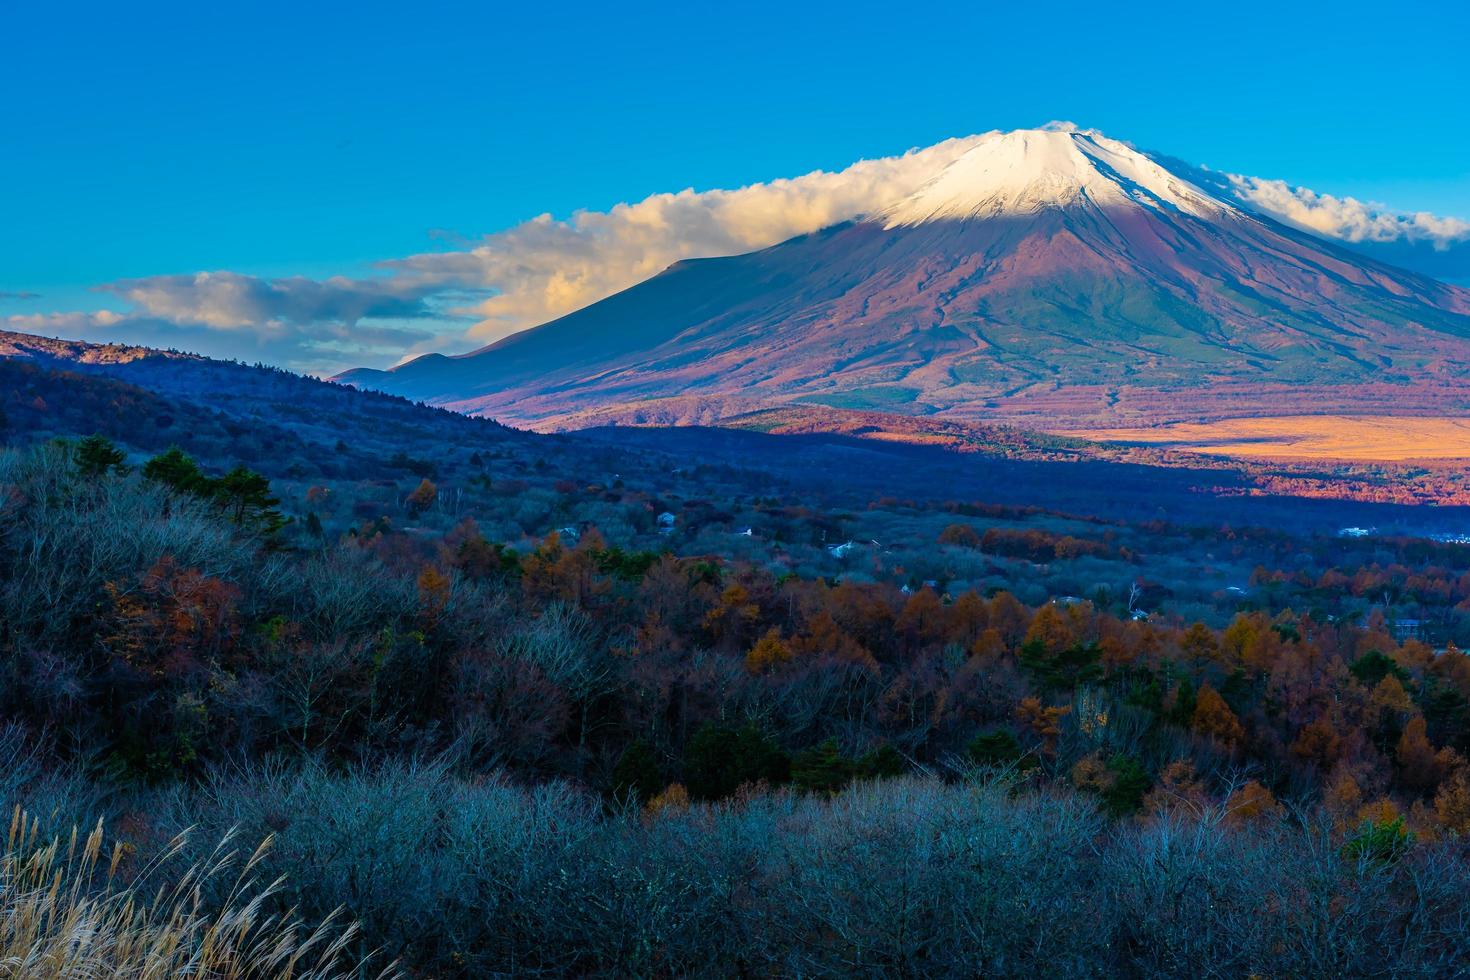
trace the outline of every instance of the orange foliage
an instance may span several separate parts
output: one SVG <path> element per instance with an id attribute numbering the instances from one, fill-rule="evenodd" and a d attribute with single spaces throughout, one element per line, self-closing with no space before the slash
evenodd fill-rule
<path id="1" fill-rule="evenodd" d="M 989 611 L 985 600 L 973 591 L 968 591 L 961 594 L 947 609 L 947 639 L 970 648 L 989 625 Z"/>
<path id="2" fill-rule="evenodd" d="M 1363 792 L 1356 778 L 1344 768 L 1334 773 L 1323 791 L 1322 799 L 1323 807 L 1334 819 L 1335 824 L 1340 828 L 1347 826 L 1351 818 L 1362 805 Z"/>
<path id="3" fill-rule="evenodd" d="M 1070 624 L 1055 605 L 1047 604 L 1038 609 L 1024 638 L 1025 644 L 1038 643 L 1049 653 L 1054 654 L 1071 646 L 1075 641 L 1075 635 Z"/>
<path id="4" fill-rule="evenodd" d="M 974 549 L 978 549 L 981 545 L 981 537 L 972 526 L 961 524 L 950 524 L 943 529 L 938 539 L 941 544 L 950 544 Z"/>
<path id="5" fill-rule="evenodd" d="M 661 815 L 681 813 L 688 810 L 690 805 L 690 797 L 686 788 L 680 783 L 674 782 L 653 797 L 645 804 L 644 811 L 645 816 L 649 818 L 655 818 Z"/>
<path id="6" fill-rule="evenodd" d="M 1446 833 L 1457 836 L 1461 836 L 1470 833 L 1470 778 L 1462 768 L 1441 784 L 1434 798 L 1434 808 L 1435 818 L 1440 828 Z"/>
<path id="7" fill-rule="evenodd" d="M 782 639 L 779 630 L 772 626 L 745 655 L 745 667 L 753 673 L 768 673 L 788 662 L 792 656 L 791 650 Z"/>
<path id="8" fill-rule="evenodd" d="M 1160 773 L 1156 783 L 1145 796 L 1143 803 L 1145 811 L 1159 813 L 1183 806 L 1188 812 L 1201 813 L 1208 804 L 1209 796 L 1207 789 L 1199 778 L 1194 763 L 1181 759 L 1168 764 Z"/>
<path id="9" fill-rule="evenodd" d="M 1073 785 L 1078 789 L 1101 794 L 1111 788 L 1116 781 L 1116 776 L 1107 766 L 1098 753 L 1094 753 L 1078 761 L 1073 767 L 1070 774 Z"/>
<path id="10" fill-rule="evenodd" d="M 932 589 L 924 588 L 909 596 L 897 621 L 897 628 L 900 633 L 918 644 L 927 644 L 935 642 L 943 636 L 945 612 L 939 598 Z"/>
<path id="11" fill-rule="evenodd" d="M 438 623 L 448 605 L 452 584 L 451 578 L 433 565 L 424 565 L 418 576 L 416 582 L 419 600 L 419 616 L 425 626 L 431 628 Z"/>
<path id="12" fill-rule="evenodd" d="M 1324 714 L 1301 728 L 1296 739 L 1291 745 L 1289 751 L 1298 758 L 1315 764 L 1323 770 L 1330 769 L 1340 756 L 1342 741 L 1327 715 Z"/>
<path id="13" fill-rule="evenodd" d="M 1194 668 L 1197 675 L 1211 664 L 1219 660 L 1221 655 L 1221 648 L 1214 635 L 1203 623 L 1196 622 L 1188 628 L 1180 641 L 1180 649 L 1185 658 Z"/>
<path id="14" fill-rule="evenodd" d="M 1380 797 L 1360 807 L 1356 815 L 1355 824 L 1360 825 L 1367 823 L 1378 825 L 1395 822 L 1402 814 L 1400 808 L 1393 800 L 1386 797 Z"/>
<path id="15" fill-rule="evenodd" d="M 1282 812 L 1282 808 L 1270 790 L 1255 780 L 1250 780 L 1234 791 L 1226 801 L 1227 819 L 1234 823 L 1243 823 L 1277 816 Z"/>
<path id="16" fill-rule="evenodd" d="M 604 546 L 604 542 L 594 529 L 584 534 L 575 548 L 566 548 L 557 533 L 549 534 L 537 549 L 526 556 L 521 562 L 523 587 L 529 596 L 542 601 L 558 599 L 580 605 L 588 605 L 610 590 L 610 584 L 598 572 L 592 554 Z"/>
<path id="17" fill-rule="evenodd" d="M 1413 704 L 1398 678 L 1392 674 L 1386 674 L 1373 690 L 1370 700 L 1371 705 L 1381 711 L 1396 714 L 1408 714 L 1414 710 Z"/>
<path id="18" fill-rule="evenodd" d="M 105 640 L 115 654 L 136 668 L 157 675 L 178 675 L 195 668 L 202 660 L 218 658 L 227 653 L 238 633 L 237 607 L 240 591 L 236 586 L 193 569 L 181 568 L 171 556 L 165 556 L 141 576 L 137 590 L 127 590 L 112 582 L 105 587 L 113 605 L 114 630 Z"/>
<path id="19" fill-rule="evenodd" d="M 418 514 L 432 506 L 438 495 L 437 487 L 428 478 L 423 478 L 420 483 L 406 498 L 405 503 L 412 514 Z"/>
<path id="20" fill-rule="evenodd" d="M 1015 714 L 1018 720 L 1025 725 L 1041 740 L 1043 754 L 1054 755 L 1057 738 L 1060 734 L 1060 719 L 1070 712 L 1070 706 L 1044 706 L 1037 697 L 1027 697 L 1018 704 Z"/>
<path id="21" fill-rule="evenodd" d="M 748 590 L 738 582 L 728 586 L 723 590 L 716 606 L 707 613 L 704 619 L 704 626 L 713 636 L 717 642 L 739 642 L 757 622 L 760 616 L 760 607 L 751 600 Z"/>
<path id="22" fill-rule="evenodd" d="M 870 653 L 842 629 L 827 610 L 821 609 L 808 619 L 805 630 L 790 641 L 791 654 L 811 659 L 830 657 L 844 661 L 858 663 L 876 669 L 877 665 Z"/>
<path id="23" fill-rule="evenodd" d="M 1407 722 L 1396 746 L 1395 756 L 1400 772 L 1400 778 L 1404 785 L 1410 789 L 1425 792 L 1435 787 L 1446 774 L 1460 767 L 1461 761 L 1453 749 L 1447 748 L 1437 751 L 1427 738 L 1426 723 L 1422 716 L 1416 715 Z"/>
<path id="24" fill-rule="evenodd" d="M 1226 702 L 1212 686 L 1204 684 L 1199 691 L 1191 722 L 1193 730 L 1231 747 L 1238 745 L 1244 737 L 1243 727 Z"/>
<path id="25" fill-rule="evenodd" d="M 990 663 L 998 659 L 1005 654 L 1006 648 L 999 632 L 993 628 L 988 628 L 980 634 L 970 648 L 970 654 L 982 663 Z"/>

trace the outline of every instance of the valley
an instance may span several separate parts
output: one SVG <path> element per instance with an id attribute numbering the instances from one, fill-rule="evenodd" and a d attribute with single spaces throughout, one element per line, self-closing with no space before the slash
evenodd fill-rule
<path id="1" fill-rule="evenodd" d="M 1255 417 L 1204 423 L 1178 423 L 1147 428 L 1087 429 L 1068 430 L 1064 434 L 1092 441 L 1162 447 L 1206 454 L 1248 458 L 1303 459 L 1331 461 L 1382 462 L 1424 461 L 1427 465 L 1470 460 L 1470 422 L 1462 418 L 1399 416 L 1319 416 Z"/>

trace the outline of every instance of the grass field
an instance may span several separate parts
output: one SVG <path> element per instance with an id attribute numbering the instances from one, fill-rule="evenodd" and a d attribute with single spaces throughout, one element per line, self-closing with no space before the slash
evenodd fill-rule
<path id="1" fill-rule="evenodd" d="M 1151 445 L 1235 457 L 1394 461 L 1424 459 L 1470 459 L 1470 419 L 1378 416 L 1353 417 L 1326 415 L 1249 418 L 1207 423 L 1185 423 L 1150 428 L 1074 430 L 1064 434 L 1093 440 Z"/>

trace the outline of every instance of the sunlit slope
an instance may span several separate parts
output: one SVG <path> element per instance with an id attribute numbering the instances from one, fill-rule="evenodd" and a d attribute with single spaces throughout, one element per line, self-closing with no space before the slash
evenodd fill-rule
<path id="1" fill-rule="evenodd" d="M 462 358 L 425 357 L 388 372 L 351 372 L 347 381 L 546 429 L 654 417 L 663 422 L 707 421 L 773 405 L 799 403 L 965 419 L 1023 419 L 1033 424 L 1118 425 L 1304 411 L 1348 414 L 1470 411 L 1470 292 L 1379 264 L 1237 208 L 1125 145 L 1095 133 L 1022 131 L 983 141 L 889 211 L 746 255 L 686 262 L 616 296 Z"/>
<path id="2" fill-rule="evenodd" d="M 1380 416 L 1346 417 L 1329 415 L 1232 419 L 1209 423 L 1186 423 L 1147 428 L 1090 429 L 1069 431 L 1067 435 L 1094 440 L 1176 448 L 1212 454 L 1242 457 L 1383 461 L 1470 459 L 1470 420 L 1459 418 L 1437 418 Z"/>

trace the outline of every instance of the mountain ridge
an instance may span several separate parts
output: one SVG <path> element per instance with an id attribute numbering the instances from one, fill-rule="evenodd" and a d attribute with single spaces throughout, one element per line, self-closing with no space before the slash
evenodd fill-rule
<path id="1" fill-rule="evenodd" d="M 1470 366 L 1470 292 L 1377 262 L 1226 202 L 1140 151 L 1089 130 L 1033 130 L 989 136 L 881 214 L 842 223 L 746 255 L 686 260 L 621 293 L 467 355 L 416 359 L 387 372 L 349 371 L 338 379 L 532 427 L 553 429 L 635 418 L 656 406 L 664 422 L 712 421 L 722 414 L 793 402 L 977 420 L 1019 419 L 1054 427 L 1282 411 L 1281 394 L 1296 392 L 1287 408 L 1352 413 L 1361 405 L 1382 406 L 1385 384 L 1405 411 L 1470 410 L 1470 390 L 1460 380 Z M 669 409 L 682 399 L 707 408 L 685 417 Z M 1219 397 L 1201 397 L 1202 381 Z"/>

